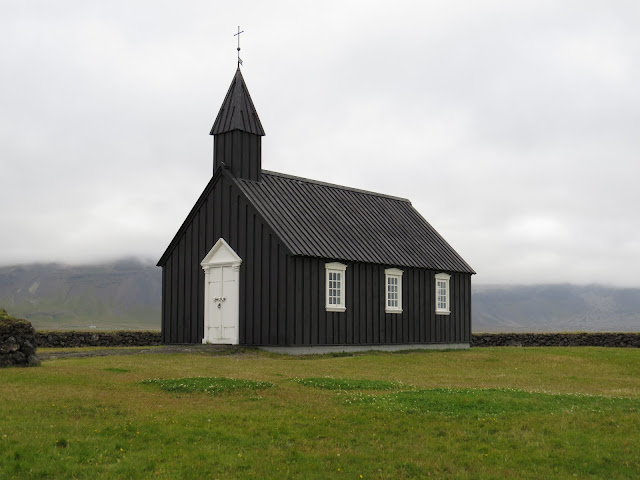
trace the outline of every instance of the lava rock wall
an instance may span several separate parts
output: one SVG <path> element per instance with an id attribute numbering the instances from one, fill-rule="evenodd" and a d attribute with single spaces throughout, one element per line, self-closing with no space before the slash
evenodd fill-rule
<path id="1" fill-rule="evenodd" d="M 508 346 L 531 347 L 556 346 L 568 346 L 623 347 L 631 347 L 640 348 L 640 333 L 606 333 L 507 333 L 485 334 L 476 333 L 472 335 L 471 347 L 489 347 Z"/>
<path id="2" fill-rule="evenodd" d="M 19 366 L 36 366 L 40 364 L 39 360 L 36 353 L 36 346 L 35 331 L 29 321 L 9 317 L 5 310 L 0 310 L 0 367 Z"/>
<path id="3" fill-rule="evenodd" d="M 57 332 L 36 332 L 36 342 L 38 347 L 49 348 L 72 347 L 89 347 L 91 346 L 106 347 L 152 346 L 161 344 L 161 332 L 139 331 L 92 332 L 59 331 Z"/>

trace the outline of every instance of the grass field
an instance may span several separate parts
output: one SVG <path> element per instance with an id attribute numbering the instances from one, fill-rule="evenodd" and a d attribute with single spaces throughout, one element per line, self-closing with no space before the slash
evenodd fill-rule
<path id="1" fill-rule="evenodd" d="M 201 479 L 254 478 L 294 479 L 516 478 L 527 479 L 578 478 L 619 479 L 640 478 L 640 349 L 582 348 L 501 348 L 401 353 L 368 353 L 351 356 L 288 357 L 252 351 L 231 355 L 185 354 L 155 354 L 46 360 L 40 368 L 0 370 L 0 479 L 105 479 Z"/>

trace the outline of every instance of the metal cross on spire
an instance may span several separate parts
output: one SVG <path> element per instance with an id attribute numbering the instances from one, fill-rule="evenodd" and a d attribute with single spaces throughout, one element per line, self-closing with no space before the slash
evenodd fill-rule
<path id="1" fill-rule="evenodd" d="M 238 32 L 233 36 L 237 36 L 238 42 L 237 50 L 238 54 L 238 66 L 239 68 L 242 64 L 243 63 L 239 55 L 241 49 L 240 48 L 240 34 L 245 32 L 240 30 L 240 26 L 238 26 Z"/>

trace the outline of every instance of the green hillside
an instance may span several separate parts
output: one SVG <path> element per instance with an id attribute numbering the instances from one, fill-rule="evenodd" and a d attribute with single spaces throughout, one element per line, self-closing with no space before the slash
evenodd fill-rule
<path id="1" fill-rule="evenodd" d="M 93 329 L 111 329 L 154 330 L 160 329 L 161 270 L 150 263 L 129 259 L 107 264 L 75 266 L 56 264 L 41 264 L 0 267 L 0 306 L 14 316 L 28 319 L 38 330 Z"/>
<path id="2" fill-rule="evenodd" d="M 622 331 L 631 332 L 640 331 L 640 288 L 623 288 L 598 285 L 547 284 L 526 286 L 516 285 L 488 286 L 477 285 L 473 287 L 473 332 L 551 332 L 574 331 Z"/>

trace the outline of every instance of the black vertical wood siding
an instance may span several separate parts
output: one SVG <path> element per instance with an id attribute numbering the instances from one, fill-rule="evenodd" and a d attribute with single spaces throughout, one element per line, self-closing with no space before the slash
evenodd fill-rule
<path id="1" fill-rule="evenodd" d="M 312 334 L 308 337 L 287 335 L 288 342 L 278 345 L 365 345 L 431 343 L 470 343 L 471 329 L 471 274 L 450 273 L 450 315 L 435 315 L 435 274 L 440 272 L 414 268 L 403 268 L 402 287 L 402 313 L 385 313 L 385 269 L 394 266 L 347 262 L 346 283 L 345 312 L 325 312 L 325 264 L 329 260 L 300 257 L 292 257 L 293 266 L 288 273 L 294 278 L 288 278 L 288 300 L 284 308 L 291 308 L 292 313 L 284 312 L 286 322 L 294 321 L 294 325 L 287 325 L 287 331 L 297 331 L 311 328 Z M 305 287 L 309 284 L 314 284 L 313 290 Z"/>
<path id="2" fill-rule="evenodd" d="M 234 130 L 226 133 L 220 134 L 214 136 L 214 160 L 213 173 L 215 174 L 217 169 L 222 167 L 220 162 L 224 161 L 226 165 L 233 173 L 237 177 L 255 181 L 260 180 L 261 174 L 261 137 L 237 130 Z"/>

